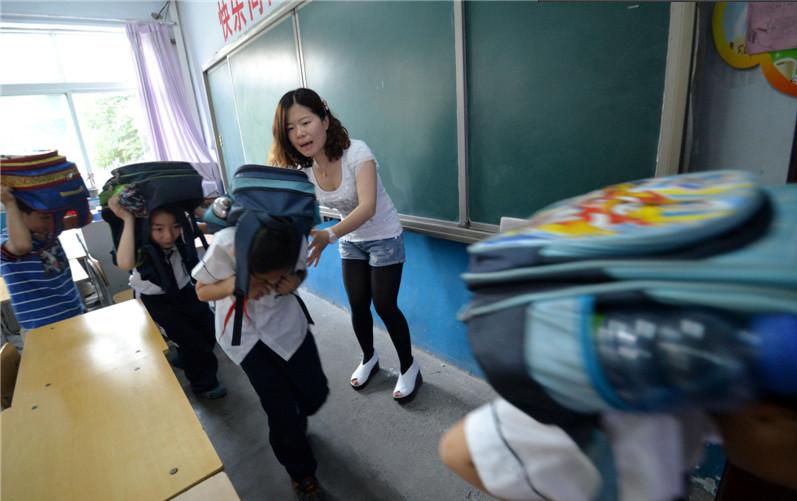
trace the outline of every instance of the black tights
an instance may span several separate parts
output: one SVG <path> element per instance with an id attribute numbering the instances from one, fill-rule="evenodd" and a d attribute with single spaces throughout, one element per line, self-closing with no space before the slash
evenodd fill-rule
<path id="1" fill-rule="evenodd" d="M 386 326 L 399 358 L 402 373 L 406 372 L 413 363 L 413 359 L 408 324 L 397 304 L 397 298 L 400 286 L 403 263 L 380 267 L 371 267 L 366 260 L 342 259 L 342 268 L 344 284 L 352 311 L 352 323 L 355 334 L 362 350 L 364 362 L 370 360 L 374 353 L 373 338 L 373 320 L 370 308 L 372 300 L 376 311 Z"/>

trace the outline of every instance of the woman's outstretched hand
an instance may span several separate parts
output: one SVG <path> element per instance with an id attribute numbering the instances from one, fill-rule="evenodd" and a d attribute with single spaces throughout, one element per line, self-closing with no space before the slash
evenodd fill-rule
<path id="1" fill-rule="evenodd" d="M 311 231 L 312 239 L 308 246 L 308 254 L 307 265 L 317 267 L 322 252 L 329 243 L 329 233 L 323 229 L 319 230 L 315 229 Z"/>

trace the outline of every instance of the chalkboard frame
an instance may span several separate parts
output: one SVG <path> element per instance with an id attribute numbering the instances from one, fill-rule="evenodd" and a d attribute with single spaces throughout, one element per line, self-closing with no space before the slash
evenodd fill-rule
<path id="1" fill-rule="evenodd" d="M 677 174 L 683 146 L 684 120 L 687 103 L 688 84 L 691 68 L 693 37 L 695 26 L 695 6 L 689 3 L 671 3 L 661 120 L 655 168 L 655 176 Z M 464 7 L 463 2 L 455 0 L 452 4 L 454 19 L 454 49 L 455 55 L 457 144 L 459 216 L 456 221 L 443 220 L 400 213 L 401 222 L 406 229 L 440 238 L 469 243 L 480 240 L 499 230 L 499 225 L 470 220 L 469 212 L 468 137 Z M 281 21 L 287 16 L 292 17 L 302 83 L 307 86 L 297 15 L 298 10 L 311 2 L 306 0 L 289 0 L 279 6 L 256 26 L 237 40 L 223 48 L 204 65 L 202 70 L 211 122 L 225 186 L 230 186 L 223 158 L 214 111 L 209 89 L 208 71 L 228 59 L 234 53 L 245 48 L 250 41 Z M 322 213 L 329 217 L 337 217 L 337 213 L 322 209 Z"/>

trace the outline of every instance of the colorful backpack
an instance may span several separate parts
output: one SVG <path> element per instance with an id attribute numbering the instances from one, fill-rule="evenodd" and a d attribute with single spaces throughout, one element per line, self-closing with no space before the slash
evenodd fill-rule
<path id="1" fill-rule="evenodd" d="M 171 208 L 182 228 L 183 238 L 175 244 L 188 271 L 199 262 L 193 239 L 201 235 L 192 212 L 203 202 L 202 177 L 188 162 L 160 161 L 127 165 L 113 170 L 112 176 L 105 184 L 99 197 L 102 208 L 101 216 L 110 226 L 114 248 L 118 248 L 124 224 L 107 205 L 112 195 L 120 194 L 120 204 L 136 216 L 135 234 L 136 252 L 136 267 L 143 279 L 153 282 L 170 294 L 179 292 L 174 277 L 162 251 L 150 241 L 149 214 L 156 209 L 167 206 Z"/>
<path id="2" fill-rule="evenodd" d="M 232 344 L 239 345 L 243 318 L 243 310 L 249 287 L 250 276 L 248 258 L 253 238 L 262 225 L 277 230 L 292 231 L 305 239 L 313 227 L 321 221 L 314 186 L 300 170 L 248 164 L 238 168 L 233 178 L 231 194 L 216 200 L 210 210 L 206 211 L 204 218 L 211 230 L 215 231 L 228 226 L 235 226 L 236 277 L 235 290 L 235 313 Z M 296 295 L 308 320 L 312 324 L 306 308 L 300 298 Z"/>
<path id="3" fill-rule="evenodd" d="M 13 189 L 16 197 L 34 210 L 50 214 L 53 218 L 53 233 L 50 237 L 55 238 L 64 228 L 66 219 L 70 228 L 86 226 L 93 221 L 88 202 L 89 192 L 76 165 L 54 150 L 27 156 L 0 156 L 0 168 L 2 172 L 2 184 Z"/>
<path id="4" fill-rule="evenodd" d="M 794 330 L 797 300 L 797 186 L 761 188 L 752 175 L 738 171 L 713 171 L 622 183 L 558 203 L 533 215 L 527 224 L 469 246 L 470 264 L 463 278 L 475 296 L 459 315 L 467 324 L 473 352 L 497 392 L 534 417 L 547 416 L 550 424 L 582 419 L 608 409 L 643 412 L 675 410 L 691 406 L 720 410 L 757 395 L 721 385 L 721 380 L 679 378 L 678 369 L 657 364 L 666 351 L 692 355 L 683 344 L 704 342 L 699 335 L 692 340 L 671 325 L 642 332 L 622 332 L 609 339 L 601 326 L 608 314 L 620 318 L 634 316 L 650 326 L 656 318 L 666 324 L 680 315 L 686 325 L 699 319 L 713 328 L 698 330 L 707 336 L 720 329 L 729 334 L 712 338 L 718 344 L 712 362 L 722 364 L 736 377 L 752 379 L 764 389 L 793 392 L 795 384 L 782 378 L 797 380 L 797 334 Z M 637 357 L 633 379 L 617 372 L 617 349 Z M 624 384 L 634 384 L 647 377 L 660 382 L 660 387 L 644 388 L 645 399 L 636 399 Z M 762 318 L 779 318 L 752 335 L 739 334 Z M 727 392 L 722 398 L 695 403 L 689 395 L 711 395 L 703 389 Z M 661 355 L 646 358 L 652 352 L 638 349 L 648 341 Z"/>

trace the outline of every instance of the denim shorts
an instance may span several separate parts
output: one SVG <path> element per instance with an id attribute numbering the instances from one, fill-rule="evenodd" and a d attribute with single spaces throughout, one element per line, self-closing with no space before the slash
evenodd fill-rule
<path id="1" fill-rule="evenodd" d="M 386 239 L 365 241 L 359 241 L 353 242 L 346 240 L 339 240 L 339 251 L 342 259 L 363 260 L 368 260 L 370 266 L 375 267 L 387 266 L 405 262 L 405 254 L 403 233 L 395 237 Z"/>

